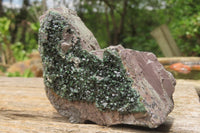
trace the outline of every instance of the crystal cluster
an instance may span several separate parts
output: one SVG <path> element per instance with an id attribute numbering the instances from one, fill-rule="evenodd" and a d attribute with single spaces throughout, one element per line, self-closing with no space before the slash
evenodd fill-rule
<path id="1" fill-rule="evenodd" d="M 116 51 L 109 50 L 105 50 L 103 56 L 103 60 L 85 50 L 81 48 L 79 38 L 73 46 L 69 47 L 64 53 L 62 50 L 62 34 L 64 29 L 68 28 L 66 20 L 59 14 L 54 13 L 50 12 L 40 29 L 40 33 L 48 33 L 46 36 L 48 39 L 43 42 L 43 38 L 40 38 L 40 51 L 42 59 L 44 66 L 44 78 L 45 84 L 48 88 L 52 88 L 57 94 L 66 99 L 70 101 L 78 101 L 90 103 L 95 103 L 101 112 L 102 111 L 110 110 L 114 111 L 115 110 L 121 113 L 142 112 L 146 111 L 143 105 L 140 101 L 141 99 L 139 94 L 132 88 L 132 84 L 133 80 L 127 75 L 122 63 L 121 59 Z M 73 34 L 73 31 L 67 29 L 68 34 Z M 74 41 L 73 39 L 70 41 Z"/>
<path id="2" fill-rule="evenodd" d="M 140 125 L 152 127 L 156 127 L 164 121 L 167 115 L 173 108 L 172 94 L 174 90 L 175 81 L 171 75 L 160 65 L 152 54 L 138 53 L 138 51 L 128 50 L 120 46 L 111 47 L 101 50 L 96 40 L 90 31 L 85 26 L 75 12 L 64 8 L 59 8 L 57 9 L 51 9 L 44 14 L 41 18 L 41 26 L 39 32 L 39 49 L 43 64 L 43 73 L 44 81 L 48 98 L 59 113 L 69 118 L 70 122 L 81 123 L 87 120 L 103 125 L 126 124 Z M 136 61 L 145 56 L 151 59 L 144 62 L 145 58 L 141 59 L 142 65 Z M 152 65 L 149 66 L 149 73 L 145 67 L 148 64 L 156 64 L 155 67 Z M 159 101 L 162 100 L 169 106 L 164 109 L 163 103 Z M 156 79 L 155 81 L 148 78 L 149 76 L 153 76 L 152 79 Z M 166 90 L 166 85 L 169 86 L 169 91 Z M 158 73 L 155 69 L 159 67 Z"/>

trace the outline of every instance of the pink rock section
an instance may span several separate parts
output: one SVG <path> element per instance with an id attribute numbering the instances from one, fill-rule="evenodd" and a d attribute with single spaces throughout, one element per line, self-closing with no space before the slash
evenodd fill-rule
<path id="1" fill-rule="evenodd" d="M 111 111 L 104 112 L 100 111 L 94 104 L 89 104 L 85 102 L 71 102 L 67 100 L 60 97 L 53 92 L 52 89 L 46 88 L 45 87 L 47 96 L 52 104 L 58 112 L 62 115 L 67 117 L 71 123 L 83 123 L 89 120 L 100 125 L 105 125 L 128 124 L 133 125 L 146 126 L 151 128 L 155 128 L 165 122 L 167 116 L 173 109 L 174 105 L 172 97 L 175 87 L 176 82 L 171 73 L 165 70 L 163 66 L 159 63 L 156 57 L 153 53 L 147 52 L 141 52 L 129 49 L 125 49 L 120 45 L 116 46 L 112 46 L 107 48 L 117 51 L 123 63 L 129 77 L 134 80 L 133 87 L 140 95 L 143 100 L 142 101 L 147 111 L 146 113 L 141 113 L 121 114 L 116 111 L 111 112 Z M 95 38 L 82 22 L 79 17 L 75 13 L 68 9 L 60 8 L 58 9 L 53 9 L 63 15 L 68 20 L 69 24 L 76 32 L 76 36 L 80 37 L 82 41 L 81 44 L 82 48 L 87 50 L 101 59 L 103 54 L 104 49 L 100 49 L 97 42 Z M 63 35 L 64 40 L 70 39 Z M 95 42 L 94 47 L 89 43 Z M 83 33 L 86 31 L 85 33 L 89 33 L 89 37 Z"/>
<path id="2" fill-rule="evenodd" d="M 133 84 L 133 88 L 137 90 L 142 98 L 143 98 L 143 102 L 147 111 L 146 116 L 140 120 L 143 125 L 147 125 L 150 127 L 156 127 L 164 122 L 167 116 L 173 109 L 174 105 L 172 97 L 175 88 L 176 82 L 174 78 L 171 73 L 165 70 L 163 66 L 159 63 L 156 57 L 153 53 L 147 52 L 142 52 L 129 49 L 125 49 L 120 46 L 120 51 L 118 47 L 118 52 L 127 71 L 127 72 L 134 82 Z M 128 123 L 126 124 L 130 124 L 132 123 Z"/>
<path id="3" fill-rule="evenodd" d="M 123 121 L 120 123 L 129 124 L 139 125 L 148 126 L 154 128 L 163 123 L 165 120 L 167 116 L 173 109 L 174 105 L 172 97 L 175 88 L 176 82 L 173 76 L 170 72 L 166 71 L 162 64 L 159 63 L 156 57 L 153 53 L 147 52 L 142 52 L 129 49 L 125 49 L 120 45 L 116 46 L 111 46 L 107 48 L 110 49 L 117 51 L 122 60 L 123 64 L 127 71 L 128 75 L 132 78 L 134 82 L 133 84 L 133 88 L 137 90 L 142 98 L 143 98 L 143 102 L 147 111 L 147 113 L 139 117 L 136 121 L 132 121 L 129 119 L 129 121 Z M 103 50 L 100 50 L 96 51 L 91 52 L 101 58 L 103 57 Z M 126 118 L 130 118 L 134 120 L 133 116 L 129 115 L 130 116 Z M 139 122 L 140 124 L 137 123 Z"/>

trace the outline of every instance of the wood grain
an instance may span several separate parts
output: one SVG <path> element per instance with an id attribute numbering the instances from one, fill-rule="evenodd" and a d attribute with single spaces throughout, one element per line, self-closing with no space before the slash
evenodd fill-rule
<path id="1" fill-rule="evenodd" d="M 51 105 L 47 98 L 44 90 L 43 79 L 41 78 L 14 78 L 0 77 L 0 133 L 52 133 L 56 132 L 61 133 L 63 132 L 68 133 L 118 133 L 134 133 L 138 132 L 142 133 L 157 132 L 169 132 L 192 133 L 196 133 L 200 132 L 200 104 L 198 95 L 196 89 L 199 90 L 200 86 L 200 81 L 181 80 L 177 80 L 177 84 L 173 98 L 174 96 L 175 107 L 172 113 L 168 117 L 165 123 L 156 129 L 152 129 L 141 127 L 122 125 L 113 126 L 111 127 L 99 126 L 95 124 L 73 124 L 69 123 L 66 119 L 59 115 Z"/>

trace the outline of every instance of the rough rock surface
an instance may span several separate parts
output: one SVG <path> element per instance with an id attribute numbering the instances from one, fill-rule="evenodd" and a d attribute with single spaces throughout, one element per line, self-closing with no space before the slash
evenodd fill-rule
<path id="1" fill-rule="evenodd" d="M 57 111 L 62 115 L 68 117 L 69 121 L 73 123 L 83 123 L 87 121 L 91 121 L 101 125 L 107 125 L 126 124 L 143 126 L 147 126 L 151 128 L 156 128 L 165 121 L 167 116 L 173 110 L 173 101 L 172 96 L 176 82 L 171 74 L 165 70 L 163 66 L 158 61 L 154 54 L 147 52 L 141 52 L 128 49 L 124 49 L 121 45 L 117 46 L 112 46 L 105 49 L 100 49 L 98 43 L 93 35 L 82 22 L 75 12 L 64 8 L 60 8 L 56 9 L 51 9 L 44 14 L 41 18 L 41 27 L 39 33 L 39 49 L 43 64 L 44 71 L 43 73 L 46 92 L 50 101 Z"/>

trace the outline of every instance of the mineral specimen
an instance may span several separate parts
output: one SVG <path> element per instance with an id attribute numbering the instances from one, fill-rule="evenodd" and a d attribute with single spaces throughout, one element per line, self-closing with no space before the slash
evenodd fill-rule
<path id="1" fill-rule="evenodd" d="M 111 46 L 105 49 L 100 49 L 98 43 L 93 35 L 86 27 L 74 11 L 64 8 L 58 8 L 56 9 L 51 9 L 41 16 L 41 26 L 39 32 L 39 49 L 43 64 L 43 75 L 47 96 L 54 107 L 62 115 L 68 117 L 69 121 L 73 123 L 83 123 L 87 121 L 91 121 L 101 125 L 129 124 L 134 125 L 146 126 L 153 128 L 157 127 L 164 122 L 168 114 L 172 111 L 173 107 L 172 93 L 174 92 L 174 87 L 176 83 L 172 75 L 164 69 L 162 65 L 158 62 L 156 57 L 152 53 L 146 52 L 141 52 L 128 49 L 124 49 L 121 45 L 115 46 Z"/>

